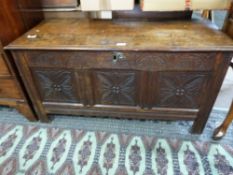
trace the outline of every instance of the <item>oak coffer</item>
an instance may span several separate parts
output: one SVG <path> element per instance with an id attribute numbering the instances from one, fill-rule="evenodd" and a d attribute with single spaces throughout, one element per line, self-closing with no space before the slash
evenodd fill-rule
<path id="1" fill-rule="evenodd" d="M 70 20 L 59 20 L 45 21 L 9 45 L 6 49 L 10 49 L 25 85 L 35 107 L 37 114 L 42 122 L 48 122 L 48 114 L 67 114 L 95 116 L 104 116 L 124 118 L 130 118 L 174 120 L 194 120 L 192 131 L 197 134 L 202 132 L 218 93 L 233 53 L 233 41 L 208 22 L 195 20 L 187 21 L 154 22 L 118 21 Z"/>

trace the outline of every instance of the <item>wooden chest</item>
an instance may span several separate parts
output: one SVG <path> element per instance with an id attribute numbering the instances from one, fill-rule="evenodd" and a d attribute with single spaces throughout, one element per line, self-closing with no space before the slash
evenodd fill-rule
<path id="1" fill-rule="evenodd" d="M 207 120 L 221 85 L 233 52 L 233 42 L 210 24 L 198 21 L 162 22 L 138 22 L 67 20 L 50 20 L 44 22 L 8 46 L 12 53 L 15 61 L 41 121 L 48 121 L 47 114 L 67 114 L 117 117 L 151 119 L 167 119 L 195 120 L 192 132 L 201 133 Z"/>

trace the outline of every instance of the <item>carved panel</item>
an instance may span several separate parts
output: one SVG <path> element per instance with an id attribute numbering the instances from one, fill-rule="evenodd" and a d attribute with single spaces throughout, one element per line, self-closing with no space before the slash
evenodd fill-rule
<path id="1" fill-rule="evenodd" d="M 181 71 L 185 70 L 192 71 L 202 71 L 213 70 L 216 56 L 216 53 L 176 53 L 154 52 L 121 52 L 124 54 L 125 58 L 118 61 L 114 64 L 113 58 L 114 52 L 95 51 L 91 51 L 87 52 L 83 51 L 75 52 L 76 51 L 70 52 L 61 51 L 59 52 L 48 51 L 46 52 L 32 52 L 28 54 L 29 62 L 30 66 L 41 67 L 51 67 L 83 69 L 97 68 L 98 69 L 108 68 L 119 69 L 124 69 L 126 70 L 133 69 L 149 71 L 174 71 L 172 70 Z"/>
<path id="2" fill-rule="evenodd" d="M 146 68 L 146 70 L 153 70 L 160 71 L 167 70 L 165 71 L 174 70 L 185 70 L 183 69 L 190 70 L 212 70 L 215 61 L 216 53 L 164 53 L 153 53 L 147 52 L 149 53 L 145 53 L 142 55 L 135 53 L 134 52 L 135 64 L 138 68 Z"/>
<path id="3" fill-rule="evenodd" d="M 159 76 L 159 93 L 158 91 L 159 97 L 159 101 L 158 106 L 163 107 L 168 107 L 189 108 L 198 108 L 200 104 L 200 101 L 203 95 L 204 91 L 204 87 L 206 84 L 208 75 L 204 73 L 176 72 L 162 72 Z"/>
<path id="4" fill-rule="evenodd" d="M 114 105 L 129 105 L 134 106 L 136 103 L 136 97 L 135 99 L 136 91 L 136 74 L 135 72 L 117 71 L 96 71 L 96 80 L 98 96 L 96 93 L 97 103 L 103 104 Z"/>
<path id="5" fill-rule="evenodd" d="M 62 70 L 34 70 L 33 72 L 42 100 L 42 101 L 55 102 L 79 102 L 79 101 L 76 96 L 73 80 L 73 76 L 71 72 L 70 71 Z"/>

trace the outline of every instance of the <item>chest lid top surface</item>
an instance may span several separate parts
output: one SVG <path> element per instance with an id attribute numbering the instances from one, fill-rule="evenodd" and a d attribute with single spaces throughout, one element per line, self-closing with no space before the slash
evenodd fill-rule
<path id="1" fill-rule="evenodd" d="M 132 21 L 108 21 L 88 20 L 66 19 L 63 20 L 59 19 L 54 19 L 52 20 L 46 20 L 16 40 L 6 47 L 8 49 L 31 49 L 35 50 L 37 49 L 50 50 L 48 49 L 59 50 L 143 50 L 166 51 L 226 51 L 233 51 L 233 41 L 223 33 L 214 25 L 206 21 L 201 20 L 181 21 L 174 21 L 152 22 L 146 21 L 142 22 Z"/>

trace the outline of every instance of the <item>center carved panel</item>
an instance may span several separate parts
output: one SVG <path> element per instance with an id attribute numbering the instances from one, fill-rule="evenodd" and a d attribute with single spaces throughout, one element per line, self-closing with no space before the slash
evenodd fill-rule
<path id="1" fill-rule="evenodd" d="M 72 82 L 73 77 L 71 72 L 70 71 L 56 70 L 36 70 L 33 72 L 37 82 L 41 97 L 43 101 L 58 102 L 79 102 L 79 101 L 76 97 L 76 96 Z"/>
<path id="2" fill-rule="evenodd" d="M 134 72 L 128 72 L 122 71 L 124 72 L 118 71 L 96 71 L 96 80 L 98 92 L 97 99 L 97 103 L 103 104 L 114 105 L 129 105 L 134 106 L 136 103 L 135 97 L 136 93 L 136 73 Z"/>
<path id="3" fill-rule="evenodd" d="M 204 93 L 203 89 L 206 84 L 208 75 L 203 73 L 193 73 L 171 72 L 166 72 L 164 73 L 160 73 L 159 80 L 159 86 L 160 86 L 158 94 L 159 94 L 159 102 L 158 106 L 163 107 L 169 107 L 188 108 L 198 108 L 200 104 L 200 100 L 201 100 Z"/>

